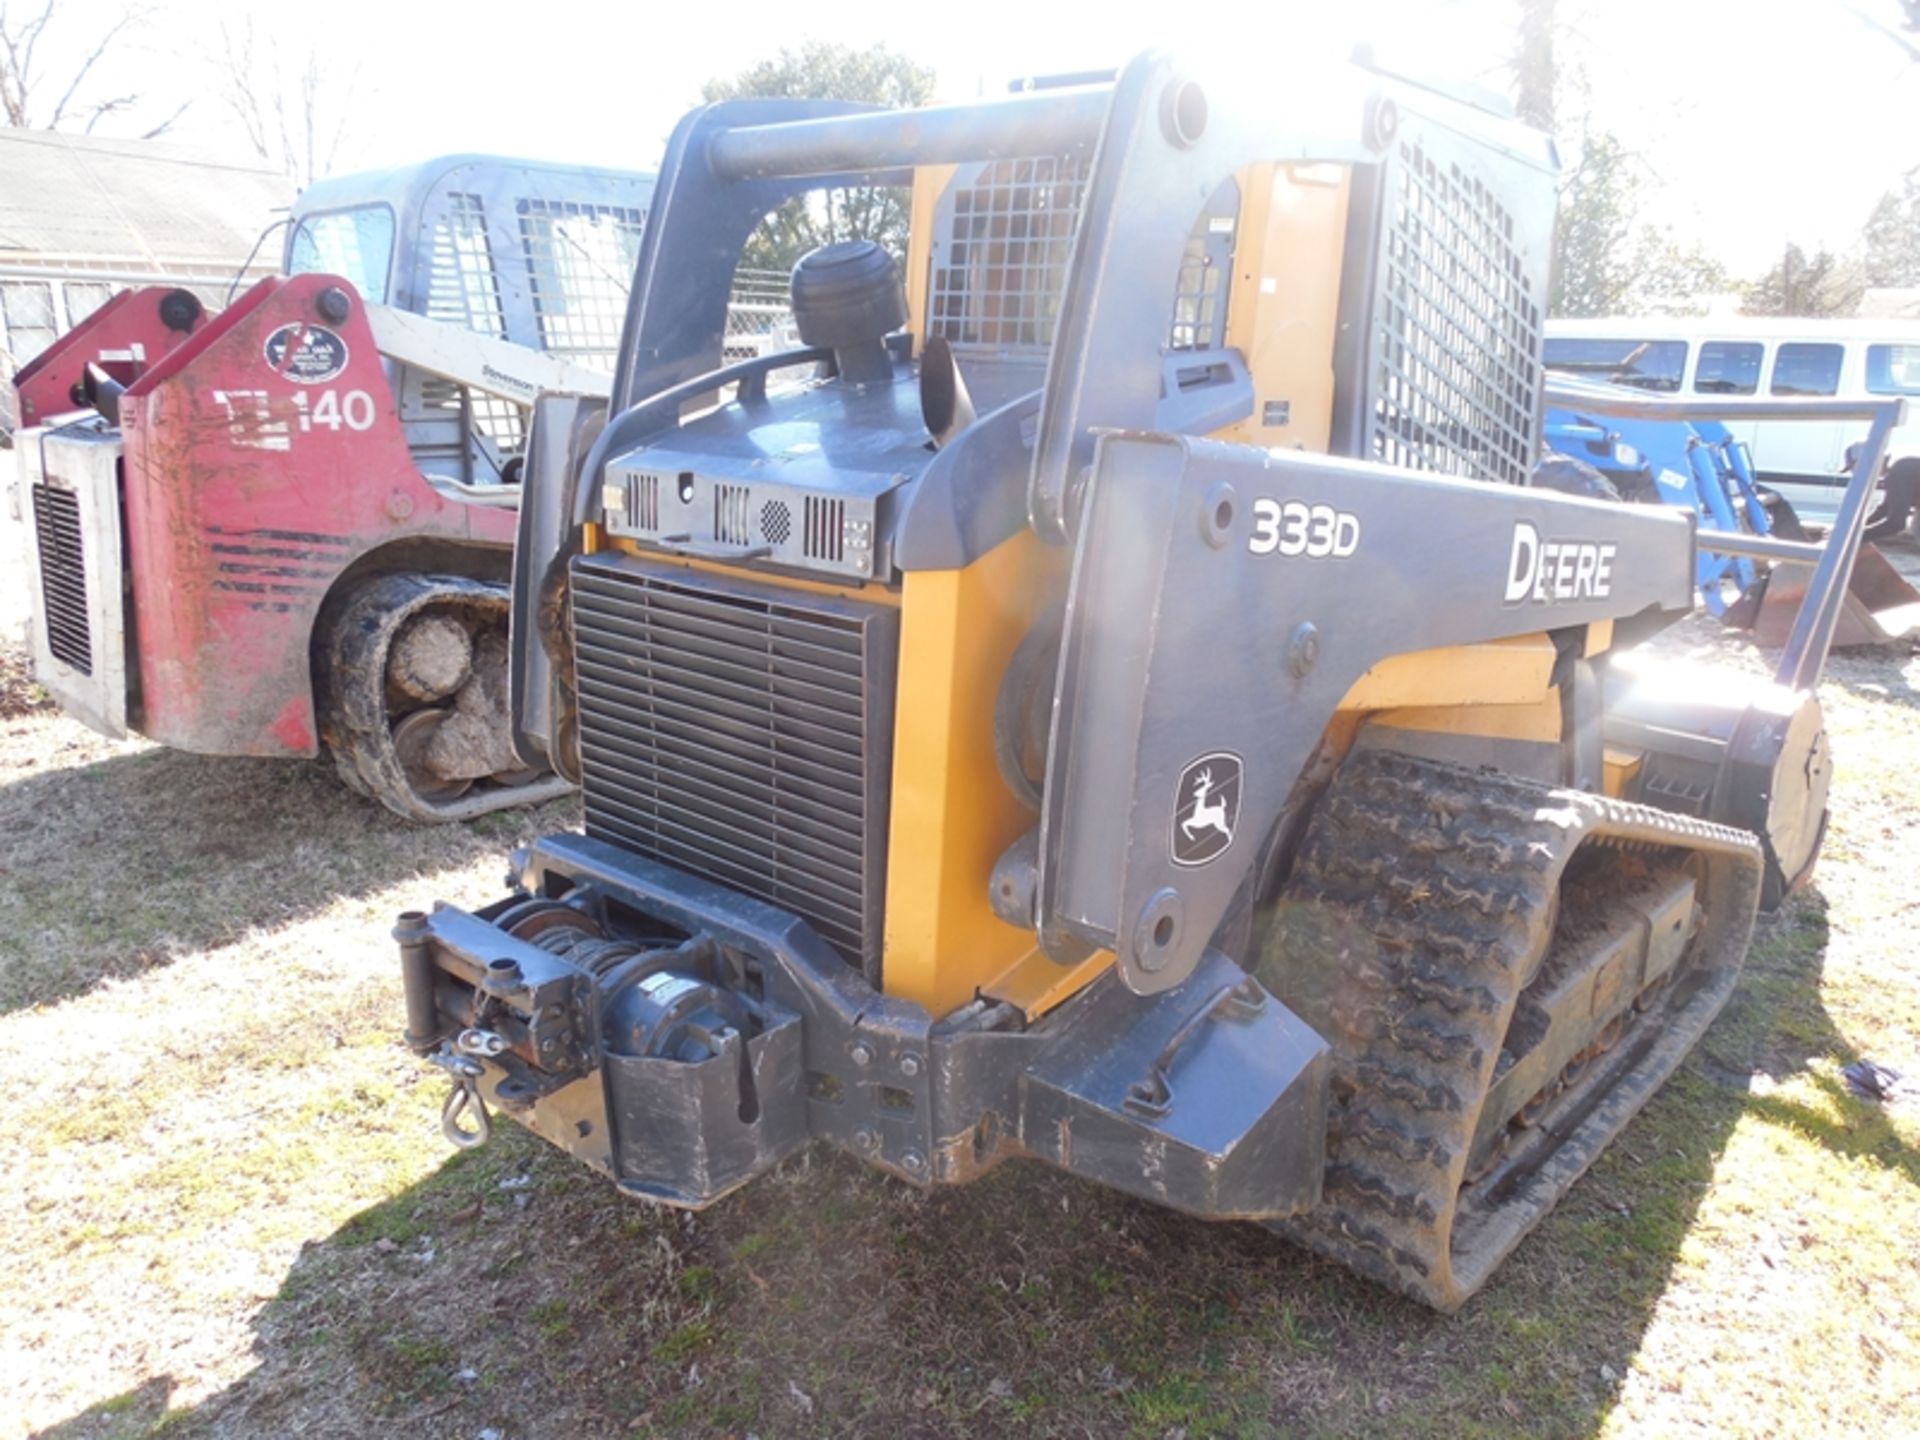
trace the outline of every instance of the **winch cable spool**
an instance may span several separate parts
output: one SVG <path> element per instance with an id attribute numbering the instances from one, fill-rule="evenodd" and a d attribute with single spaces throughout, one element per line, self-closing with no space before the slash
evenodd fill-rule
<path id="1" fill-rule="evenodd" d="M 700 978 L 696 971 L 713 957 L 712 941 L 702 934 L 672 946 L 610 935 L 589 914 L 564 902 L 535 899 L 509 909 L 495 922 L 506 932 L 582 968 L 594 977 L 600 996 L 604 1041 L 616 1052 L 686 1059 L 703 1058 L 720 1053 L 727 1029 L 748 1034 L 750 1005 L 742 996 Z M 752 1092 L 751 1074 L 743 1074 L 743 1106 Z M 706 1053 L 690 1054 L 685 1045 L 689 1038 Z M 623 1025 L 627 1035 L 615 1033 Z"/>

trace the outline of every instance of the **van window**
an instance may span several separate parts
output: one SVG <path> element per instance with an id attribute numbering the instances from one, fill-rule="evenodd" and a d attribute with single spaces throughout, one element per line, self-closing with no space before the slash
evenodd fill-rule
<path id="1" fill-rule="evenodd" d="M 1702 343 L 1693 388 L 1696 393 L 1731 395 L 1753 395 L 1758 388 L 1763 356 L 1763 345 L 1750 342 L 1709 342 Z"/>
<path id="2" fill-rule="evenodd" d="M 1778 347 L 1772 373 L 1771 392 L 1776 395 L 1820 397 L 1837 395 L 1843 352 L 1842 345 L 1826 343 L 1785 343 Z"/>
<path id="3" fill-rule="evenodd" d="M 1876 344 L 1867 346 L 1866 387 L 1871 394 L 1894 395 L 1920 395 L 1920 344 Z"/>
<path id="4" fill-rule="evenodd" d="M 1545 362 L 1548 368 L 1598 381 L 1605 381 L 1662 394 L 1679 391 L 1689 349 L 1687 342 L 1549 337 L 1545 346 Z"/>

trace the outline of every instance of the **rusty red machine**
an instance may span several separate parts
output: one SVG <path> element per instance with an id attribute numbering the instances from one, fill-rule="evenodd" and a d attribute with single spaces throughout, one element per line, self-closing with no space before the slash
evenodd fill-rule
<path id="1" fill-rule="evenodd" d="M 135 733 L 193 753 L 331 759 L 346 783 L 414 821 L 451 820 L 559 794 L 566 782 L 518 762 L 505 724 L 507 587 L 528 406 L 540 390 L 604 395 L 653 178 L 647 175 L 461 156 L 401 170 L 324 182 L 302 194 L 288 223 L 284 275 L 260 281 L 216 316 L 190 291 L 160 287 L 124 292 L 20 371 L 19 506 L 29 524 L 35 672 L 67 712 L 111 737 Z"/>

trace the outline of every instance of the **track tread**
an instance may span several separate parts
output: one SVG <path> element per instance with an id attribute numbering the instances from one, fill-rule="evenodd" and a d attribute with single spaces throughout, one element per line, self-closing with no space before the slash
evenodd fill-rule
<path id="1" fill-rule="evenodd" d="M 1645 843 L 1651 848 L 1754 852 L 1743 832 L 1507 776 L 1379 749 L 1350 755 L 1318 808 L 1276 909 L 1258 972 L 1264 984 L 1329 1040 L 1333 1062 L 1324 1203 L 1276 1228 L 1357 1271 L 1442 1310 L 1456 1310 L 1487 1275 L 1456 1276 L 1454 1242 L 1470 1147 L 1522 989 L 1551 941 L 1560 875 L 1574 850 L 1587 839 Z M 1545 1211 L 1557 1196 L 1543 1191 L 1504 1202 Z"/>

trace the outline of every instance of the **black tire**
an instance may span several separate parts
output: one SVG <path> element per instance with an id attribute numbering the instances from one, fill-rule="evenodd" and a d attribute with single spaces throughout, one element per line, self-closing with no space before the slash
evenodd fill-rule
<path id="1" fill-rule="evenodd" d="M 1793 540 L 1814 539 L 1787 498 L 1778 491 L 1763 485 L 1756 485 L 1755 490 L 1769 519 L 1769 533 L 1779 538 Z"/>
<path id="2" fill-rule="evenodd" d="M 1920 497 L 1920 458 L 1906 458 L 1897 462 L 1891 467 L 1881 485 L 1881 502 L 1869 518 L 1863 536 L 1867 542 L 1874 543 L 1898 537 L 1906 532 Z"/>
<path id="3" fill-rule="evenodd" d="M 1581 497 L 1621 503 L 1623 498 L 1618 488 L 1598 469 L 1576 458 L 1549 451 L 1534 467 L 1529 483 L 1534 488 L 1547 489 Z"/>

